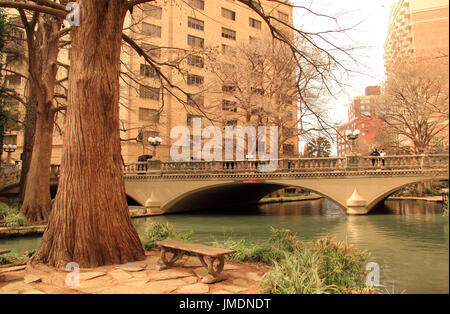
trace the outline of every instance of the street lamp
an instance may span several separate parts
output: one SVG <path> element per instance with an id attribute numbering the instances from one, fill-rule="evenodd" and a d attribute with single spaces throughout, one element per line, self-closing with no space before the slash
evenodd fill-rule
<path id="1" fill-rule="evenodd" d="M 153 151 L 152 158 L 156 156 L 156 147 L 162 144 L 162 138 L 160 137 L 148 137 L 148 141 L 151 146 L 153 146 Z"/>
<path id="2" fill-rule="evenodd" d="M 7 157 L 6 163 L 9 164 L 10 162 L 10 154 L 16 150 L 18 146 L 10 144 L 9 145 L 5 144 L 3 146 L 3 150 L 8 154 Z"/>
<path id="3" fill-rule="evenodd" d="M 354 131 L 347 129 L 349 130 L 346 130 L 345 134 L 348 141 L 351 141 L 351 153 L 354 154 L 356 153 L 356 140 L 358 139 L 360 132 L 360 130 L 356 129 Z"/>

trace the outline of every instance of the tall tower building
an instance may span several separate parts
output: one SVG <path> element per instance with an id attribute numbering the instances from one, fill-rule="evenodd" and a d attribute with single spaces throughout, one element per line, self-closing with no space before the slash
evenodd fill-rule
<path id="1" fill-rule="evenodd" d="M 387 73 L 394 71 L 397 66 L 404 62 L 415 61 L 420 61 L 448 55 L 449 45 L 449 0 L 399 0 L 392 5 L 390 15 L 388 33 L 385 43 L 385 65 Z"/>

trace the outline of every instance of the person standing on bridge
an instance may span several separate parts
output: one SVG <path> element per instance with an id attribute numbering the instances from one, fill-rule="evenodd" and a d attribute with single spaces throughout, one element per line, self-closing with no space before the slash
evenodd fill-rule
<path id="1" fill-rule="evenodd" d="M 377 157 L 375 156 L 380 156 L 380 154 L 378 150 L 377 149 L 376 147 L 370 155 L 370 156 Z M 375 165 L 376 160 L 378 165 L 378 158 L 372 158 L 372 165 L 375 166 Z"/>
<path id="2" fill-rule="evenodd" d="M 383 148 L 379 153 L 380 157 L 382 157 L 381 159 L 383 167 L 385 167 L 385 161 L 384 157 L 386 156 L 386 153 Z"/>

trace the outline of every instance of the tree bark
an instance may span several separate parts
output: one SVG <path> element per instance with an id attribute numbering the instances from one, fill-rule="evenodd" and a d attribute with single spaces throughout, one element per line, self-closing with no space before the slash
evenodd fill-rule
<path id="1" fill-rule="evenodd" d="M 28 222 L 35 224 L 41 224 L 46 223 L 51 210 L 50 181 L 50 165 L 52 149 L 53 132 L 54 124 L 54 111 L 48 106 L 42 106 L 38 110 L 36 122 L 33 150 L 31 157 L 30 165 L 27 176 L 27 183 L 25 187 L 24 199 L 20 210 L 27 218 Z"/>
<path id="2" fill-rule="evenodd" d="M 40 247 L 33 258 L 33 262 L 43 262 L 56 267 L 65 267 L 68 262 L 76 262 L 81 267 L 93 267 L 142 260 L 145 256 L 139 237 L 131 221 L 126 201 L 125 186 L 120 152 L 119 115 L 119 84 L 120 56 L 123 22 L 127 8 L 124 0 L 85 0 L 79 2 L 81 14 L 81 22 L 79 27 L 72 27 L 72 40 L 71 63 L 69 78 L 68 108 L 66 114 L 66 131 L 64 135 L 64 146 L 58 190 L 47 228 L 43 236 Z"/>
<path id="3" fill-rule="evenodd" d="M 22 162 L 21 169 L 21 174 L 19 186 L 20 188 L 20 198 L 23 203 L 25 193 L 26 181 L 28 172 L 30 167 L 31 159 L 33 148 L 34 136 L 36 128 L 36 118 L 37 102 L 33 88 L 33 84 L 31 83 L 30 89 L 30 93 L 27 102 L 24 125 L 24 139 L 23 150 L 21 158 Z"/>

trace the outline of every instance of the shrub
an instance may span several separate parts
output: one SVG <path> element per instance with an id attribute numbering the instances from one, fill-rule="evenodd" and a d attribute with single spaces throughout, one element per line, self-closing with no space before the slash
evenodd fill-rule
<path id="1" fill-rule="evenodd" d="M 261 286 L 263 293 L 276 294 L 320 294 L 327 293 L 327 288 L 324 284 L 324 280 L 320 278 L 319 269 L 320 262 L 317 256 L 308 250 L 303 250 L 297 254 L 293 254 L 285 252 L 284 257 L 279 261 L 274 261 L 273 268 L 264 275 L 262 279 Z"/>
<path id="2" fill-rule="evenodd" d="M 4 224 L 6 227 L 13 228 L 24 226 L 27 226 L 28 224 L 26 217 L 20 213 L 10 213 L 5 217 L 4 218 Z"/>
<path id="3" fill-rule="evenodd" d="M 167 239 L 173 239 L 185 241 L 192 239 L 193 231 L 182 233 L 178 233 L 174 232 L 173 227 L 167 223 L 152 223 L 146 230 L 141 240 L 145 250 L 149 250 L 156 247 L 153 243 L 157 241 L 161 241 Z"/>
<path id="4" fill-rule="evenodd" d="M 20 259 L 18 255 L 14 253 L 11 253 L 9 254 L 0 255 L 0 265 L 3 265 L 10 264 Z"/>
<path id="5" fill-rule="evenodd" d="M 447 199 L 445 202 L 444 200 L 442 214 L 447 217 L 449 216 L 449 202 Z"/>

